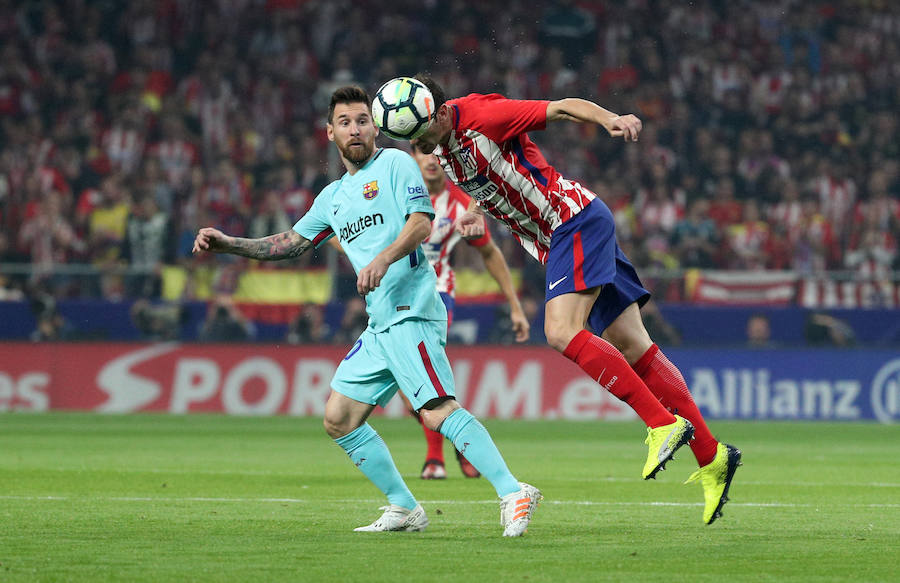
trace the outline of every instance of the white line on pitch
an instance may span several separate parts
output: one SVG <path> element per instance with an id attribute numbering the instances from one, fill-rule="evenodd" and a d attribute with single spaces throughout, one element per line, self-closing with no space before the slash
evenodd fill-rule
<path id="1" fill-rule="evenodd" d="M 207 475 L 277 476 L 298 477 L 305 475 L 296 472 L 267 470 L 240 470 L 236 471 L 184 468 L 163 469 L 159 468 L 131 468 L 113 470 L 117 473 L 142 473 L 166 475 L 196 474 Z M 748 481 L 741 479 L 739 485 L 768 486 L 781 487 L 786 486 L 809 487 L 823 487 L 900 488 L 900 482 L 870 482 L 866 483 L 856 482 L 790 482 Z M 592 478 L 600 482 L 623 483 L 640 483 L 644 481 L 639 478 L 613 477 Z M 592 479 L 580 477 L 564 478 L 556 477 L 553 481 L 562 482 L 570 482 L 589 483 Z M 52 470 L 62 472 L 77 472 L 88 471 L 87 468 L 52 468 Z M 406 479 L 418 478 L 419 474 L 406 473 L 401 475 Z"/>
<path id="2" fill-rule="evenodd" d="M 236 503 L 280 503 L 303 504 L 313 502 L 305 499 L 285 498 L 237 498 L 215 497 L 85 497 L 71 496 L 32 496 L 0 495 L 0 500 L 49 500 L 53 501 L 88 500 L 119 502 L 164 502 L 168 503 L 187 502 Z M 836 504 L 832 503 L 822 504 L 774 502 L 730 502 L 729 507 L 737 506 L 759 508 L 816 508 L 822 506 L 864 508 L 900 508 L 900 504 L 875 503 Z M 653 501 L 637 502 L 619 501 L 555 500 L 545 500 L 543 504 L 555 505 L 600 506 L 653 506 L 694 507 L 704 505 L 699 503 Z M 420 500 L 424 504 L 462 505 L 479 504 L 496 504 L 496 501 L 486 500 L 469 501 L 463 500 Z M 366 504 L 383 502 L 383 500 L 371 499 L 334 499 L 332 500 L 316 500 L 315 503 Z"/>

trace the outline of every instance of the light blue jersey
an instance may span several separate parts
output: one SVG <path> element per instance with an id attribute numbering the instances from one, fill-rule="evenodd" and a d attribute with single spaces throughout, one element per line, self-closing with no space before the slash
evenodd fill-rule
<path id="1" fill-rule="evenodd" d="M 409 215 L 415 212 L 424 212 L 434 219 L 434 210 L 419 167 L 411 156 L 398 149 L 379 149 L 368 163 L 351 176 L 348 172 L 322 190 L 307 213 L 294 225 L 293 230 L 318 246 L 335 235 L 357 273 L 398 237 Z M 379 286 L 366 295 L 369 331 L 378 333 L 399 322 L 409 319 L 447 321 L 447 312 L 436 290 L 436 276 L 420 246 L 408 256 L 391 264 Z"/>

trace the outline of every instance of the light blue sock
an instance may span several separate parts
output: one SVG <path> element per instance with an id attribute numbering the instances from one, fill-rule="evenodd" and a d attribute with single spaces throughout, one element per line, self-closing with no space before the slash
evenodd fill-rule
<path id="1" fill-rule="evenodd" d="M 451 441 L 454 445 L 494 487 L 499 497 L 515 492 L 520 489 L 518 482 L 508 469 L 501 455 L 489 434 L 482 424 L 465 409 L 461 408 L 455 410 L 445 419 L 440 428 L 440 432 Z"/>
<path id="2" fill-rule="evenodd" d="M 373 483 L 386 495 L 390 503 L 412 510 L 417 506 L 417 502 L 403 480 L 397 469 L 388 449 L 384 441 L 367 422 L 351 432 L 335 440 L 347 453 L 352 461 L 366 476 Z"/>

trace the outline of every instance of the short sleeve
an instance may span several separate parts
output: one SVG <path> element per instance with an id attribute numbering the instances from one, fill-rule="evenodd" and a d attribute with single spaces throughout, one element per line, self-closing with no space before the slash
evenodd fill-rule
<path id="1" fill-rule="evenodd" d="M 418 165 L 410 155 L 400 150 L 394 150 L 393 168 L 392 179 L 394 183 L 394 193 L 398 206 L 403 210 L 406 217 L 416 212 L 422 212 L 434 219 L 435 213 L 430 196 Z"/>
<path id="2" fill-rule="evenodd" d="M 293 230 L 313 243 L 317 247 L 326 241 L 334 235 L 333 229 L 327 218 L 327 212 L 328 201 L 330 201 L 333 188 L 327 187 L 317 196 L 308 212 L 299 219 L 293 226 Z"/>
<path id="3" fill-rule="evenodd" d="M 475 129 L 498 143 L 505 142 L 519 135 L 532 131 L 538 131 L 546 128 L 548 100 L 517 100 L 509 99 L 497 94 L 480 96 L 477 100 L 466 98 L 459 100 L 460 110 L 460 122 L 463 127 Z"/>

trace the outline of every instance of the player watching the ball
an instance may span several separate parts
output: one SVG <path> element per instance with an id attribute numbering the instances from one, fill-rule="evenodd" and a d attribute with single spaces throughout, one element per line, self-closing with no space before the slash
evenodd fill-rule
<path id="1" fill-rule="evenodd" d="M 453 375 L 445 352 L 447 312 L 437 292 L 435 272 L 426 259 L 421 244 L 430 233 L 434 210 L 415 161 L 404 151 L 374 147 L 378 129 L 373 123 L 368 95 L 360 87 L 339 87 L 331 96 L 326 134 L 337 148 L 347 173 L 321 191 L 308 212 L 289 231 L 257 239 L 231 237 L 212 227 L 200 228 L 192 250 L 235 254 L 259 260 L 275 260 L 296 257 L 336 235 L 358 275 L 357 291 L 366 298 L 369 325 L 337 368 L 323 418 L 326 431 L 372 483 L 384 493 L 389 503 L 381 517 L 356 531 L 423 531 L 429 523 L 425 512 L 402 479 L 384 441 L 366 421 L 375 406 L 386 404 L 399 388 L 420 415 L 425 425 L 447 437 L 491 483 L 499 496 L 504 537 L 523 535 L 542 496 L 538 489 L 515 479 L 483 425 L 455 401 Z"/>

